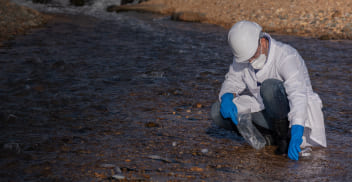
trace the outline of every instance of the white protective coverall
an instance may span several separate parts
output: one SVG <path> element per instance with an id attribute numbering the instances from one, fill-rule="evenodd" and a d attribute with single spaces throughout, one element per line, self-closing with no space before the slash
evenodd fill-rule
<path id="1" fill-rule="evenodd" d="M 290 111 L 288 114 L 288 119 L 290 122 L 290 127 L 293 125 L 301 125 L 305 127 L 304 131 L 303 140 L 301 147 L 318 145 L 326 147 L 326 139 L 324 121 L 322 110 L 322 102 L 319 96 L 314 92 L 313 92 L 307 68 L 304 61 L 297 51 L 291 46 L 275 40 L 268 34 L 264 33 L 265 37 L 269 39 L 269 50 L 267 60 L 263 68 L 256 73 L 249 63 L 237 63 L 234 58 L 232 65 L 230 65 L 229 71 L 226 75 L 219 96 L 221 102 L 221 96 L 226 93 L 236 93 L 236 96 L 233 101 L 236 105 L 239 113 L 250 110 L 251 113 L 260 111 L 265 108 L 260 94 L 260 86 L 258 86 L 257 82 L 261 83 L 267 79 L 277 79 L 283 81 L 284 85 L 289 101 Z M 246 88 L 249 89 L 253 96 L 244 95 L 240 95 Z"/>

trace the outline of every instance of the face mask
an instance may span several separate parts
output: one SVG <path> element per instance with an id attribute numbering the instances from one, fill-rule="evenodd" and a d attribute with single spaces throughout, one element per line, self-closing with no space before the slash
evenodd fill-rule
<path id="1" fill-rule="evenodd" d="M 255 59 L 250 63 L 254 69 L 258 70 L 263 68 L 265 64 L 266 59 L 266 55 L 264 54 L 260 54 L 260 55 L 259 57 Z"/>
<path id="2" fill-rule="evenodd" d="M 260 54 L 260 56 L 259 57 L 255 59 L 250 63 L 254 69 L 258 70 L 263 68 L 265 64 L 266 60 L 266 55 L 264 54 Z M 261 53 L 262 49 L 262 47 L 260 51 Z"/>

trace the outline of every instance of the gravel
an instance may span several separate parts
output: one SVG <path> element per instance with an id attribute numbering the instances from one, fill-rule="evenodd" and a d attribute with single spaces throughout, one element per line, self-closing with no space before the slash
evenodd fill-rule
<path id="1" fill-rule="evenodd" d="M 168 8 L 172 8 L 176 12 L 188 12 L 199 13 L 205 16 L 206 20 L 201 22 L 220 25 L 226 28 L 230 28 L 235 22 L 242 20 L 247 20 L 254 21 L 263 26 L 264 31 L 269 32 L 273 32 L 283 34 L 314 37 L 324 39 L 352 39 L 352 27 L 350 23 L 352 20 L 352 1 L 348 0 L 313 0 L 309 1 L 303 0 L 293 0 L 289 1 L 273 0 L 266 1 L 230 0 L 223 0 L 219 1 L 207 0 L 149 0 L 143 4 L 165 5 Z"/>
<path id="2" fill-rule="evenodd" d="M 11 38 L 16 35 L 25 33 L 27 31 L 31 28 L 36 27 L 42 25 L 48 21 L 50 17 L 49 15 L 45 15 L 35 10 L 22 6 L 16 4 L 7 0 L 1 0 L 0 3 L 0 41 L 6 40 Z"/>

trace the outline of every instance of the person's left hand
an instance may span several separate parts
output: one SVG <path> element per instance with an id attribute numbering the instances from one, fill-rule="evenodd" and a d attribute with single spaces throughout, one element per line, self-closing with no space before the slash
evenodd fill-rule
<path id="1" fill-rule="evenodd" d="M 303 140 L 302 139 L 303 134 L 304 130 L 304 127 L 300 125 L 292 125 L 291 130 L 291 138 L 288 150 L 288 157 L 293 160 L 298 160 L 299 156 L 299 152 L 301 152 L 300 146 Z"/>

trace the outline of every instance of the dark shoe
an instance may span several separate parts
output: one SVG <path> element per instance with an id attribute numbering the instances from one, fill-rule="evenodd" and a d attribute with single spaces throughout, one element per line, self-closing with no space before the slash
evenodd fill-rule
<path id="1" fill-rule="evenodd" d="M 264 138 L 266 142 L 266 146 L 276 145 L 275 137 L 276 138 L 274 135 L 274 132 L 270 130 L 265 128 L 258 125 L 254 122 L 252 122 L 254 125 L 262 135 Z"/>
<path id="2" fill-rule="evenodd" d="M 276 139 L 275 139 L 278 146 L 278 147 L 274 153 L 278 155 L 287 154 L 288 150 L 289 140 L 289 130 L 288 125 L 289 127 L 289 122 L 286 117 L 285 119 L 277 120 L 273 120 L 275 135 L 276 133 Z"/>
<path id="3" fill-rule="evenodd" d="M 278 142 L 278 147 L 275 151 L 276 156 L 277 155 L 280 155 L 287 154 L 288 150 L 288 141 L 286 140 L 281 140 L 279 141 Z"/>

